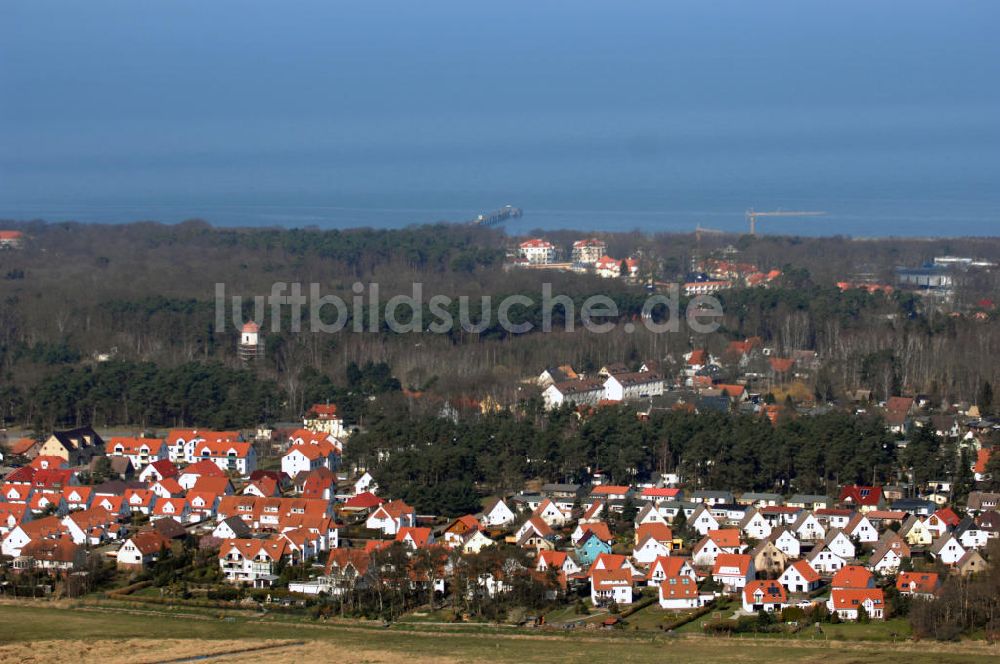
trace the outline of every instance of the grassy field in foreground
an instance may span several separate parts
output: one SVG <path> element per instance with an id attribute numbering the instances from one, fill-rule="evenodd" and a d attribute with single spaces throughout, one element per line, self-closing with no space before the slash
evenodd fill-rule
<path id="1" fill-rule="evenodd" d="M 194 640 L 227 640 L 250 644 L 269 639 L 304 641 L 308 643 L 289 646 L 277 661 L 291 661 L 310 654 L 336 652 L 340 661 L 407 661 L 411 658 L 447 661 L 509 662 L 542 661 L 554 664 L 608 660 L 641 663 L 663 662 L 664 657 L 742 664 L 808 662 L 835 664 L 881 659 L 894 662 L 904 655 L 910 664 L 957 662 L 997 662 L 1000 649 L 982 644 L 909 644 L 838 642 L 693 637 L 672 639 L 661 636 L 595 632 L 546 635 L 501 629 L 465 634 L 449 631 L 421 631 L 367 628 L 338 625 L 267 622 L 241 616 L 231 621 L 172 615 L 5 604 L 0 604 L 0 658 L 29 641 L 70 640 L 100 646 L 103 641 L 182 639 L 184 644 Z M 85 661 L 90 659 L 79 652 L 67 652 L 66 660 Z M 157 660 L 168 658 L 158 652 Z"/>

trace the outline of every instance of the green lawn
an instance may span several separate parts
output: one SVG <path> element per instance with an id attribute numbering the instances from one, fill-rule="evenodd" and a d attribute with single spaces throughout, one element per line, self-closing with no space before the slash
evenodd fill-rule
<path id="1" fill-rule="evenodd" d="M 346 654 L 353 648 L 433 657 L 436 653 L 465 661 L 571 663 L 604 660 L 643 663 L 663 662 L 666 656 L 683 661 L 707 661 L 734 664 L 812 662 L 819 664 L 843 664 L 860 661 L 896 661 L 904 657 L 909 664 L 975 663 L 997 661 L 998 649 L 987 650 L 984 645 L 922 644 L 901 646 L 888 643 L 810 642 L 761 638 L 671 638 L 656 634 L 582 629 L 571 634 L 480 627 L 470 634 L 449 628 L 414 632 L 416 625 L 389 629 L 368 627 L 260 620 L 248 614 L 225 620 L 203 616 L 115 612 L 99 610 L 63 609 L 34 605 L 0 604 L 0 643 L 58 639 L 178 638 L 183 639 L 286 639 L 332 642 Z"/>

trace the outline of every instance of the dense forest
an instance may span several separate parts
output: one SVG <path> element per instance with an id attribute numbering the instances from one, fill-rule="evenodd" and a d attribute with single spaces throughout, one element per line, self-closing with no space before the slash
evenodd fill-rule
<path id="1" fill-rule="evenodd" d="M 630 406 L 603 408 L 582 421 L 569 408 L 546 413 L 535 402 L 517 416 L 511 413 L 456 419 L 388 412 L 372 419 L 366 431 L 353 438 L 345 461 L 375 470 L 384 489 L 426 512 L 453 515 L 477 511 L 479 495 L 521 490 L 525 480 L 584 482 L 599 468 L 615 483 L 657 480 L 657 473 L 679 472 L 693 488 L 814 493 L 825 493 L 847 483 L 895 482 L 906 472 L 918 482 L 947 478 L 956 482 L 955 496 L 965 496 L 972 484 L 969 459 L 929 431 L 919 431 L 905 448 L 899 448 L 879 417 L 860 418 L 837 412 L 811 417 L 781 417 L 776 427 L 765 418 L 718 413 L 654 412 L 648 420 L 638 419 Z"/>
<path id="2" fill-rule="evenodd" d="M 692 258 L 732 245 L 740 259 L 785 272 L 769 289 L 736 289 L 720 294 L 725 313 L 719 334 L 651 333 L 640 325 L 634 334 L 626 330 L 649 292 L 642 285 L 578 274 L 503 269 L 504 254 L 517 242 L 499 231 L 458 225 L 425 226 L 394 230 L 224 229 L 193 221 L 171 226 L 151 223 L 125 225 L 4 223 L 27 232 L 28 241 L 22 250 L 0 252 L 0 418 L 14 424 L 84 420 L 160 425 L 211 415 L 211 422 L 243 423 L 249 408 L 260 407 L 258 418 L 295 417 L 318 395 L 327 397 L 348 385 L 348 366 L 387 362 L 403 389 L 432 392 L 446 399 L 494 397 L 510 405 L 526 397 L 522 380 L 554 362 L 595 369 L 608 362 L 638 363 L 646 359 L 675 360 L 695 346 L 720 354 L 730 340 L 759 335 L 778 354 L 800 349 L 816 349 L 824 363 L 808 390 L 829 400 L 861 387 L 873 389 L 878 399 L 902 392 L 924 392 L 941 402 L 973 401 L 984 383 L 1000 384 L 1000 330 L 995 313 L 973 318 L 974 304 L 997 293 L 996 273 L 967 280 L 950 309 L 934 306 L 910 293 L 870 294 L 859 290 L 840 292 L 834 282 L 863 273 L 889 281 L 893 265 L 915 265 L 946 252 L 1000 260 L 1000 242 L 995 239 L 926 240 L 723 236 L 601 234 L 613 256 L 638 255 L 643 281 L 683 281 Z M 554 310 L 555 332 L 510 336 L 491 319 L 479 333 L 455 329 L 450 334 L 338 333 L 292 333 L 289 308 L 282 309 L 280 331 L 271 332 L 271 311 L 265 312 L 265 360 L 244 368 L 236 358 L 237 330 L 216 328 L 215 284 L 224 283 L 227 295 L 244 295 L 245 319 L 252 316 L 251 296 L 267 294 L 275 281 L 313 283 L 349 302 L 354 282 L 378 282 L 383 302 L 421 282 L 425 293 L 470 297 L 477 320 L 479 297 L 524 294 L 536 301 L 516 314 L 538 326 L 542 281 L 574 301 L 573 319 L 579 322 L 580 303 L 593 294 L 608 294 L 618 305 L 617 326 L 607 334 L 562 330 L 563 307 Z M 102 385 L 118 371 L 127 379 L 126 395 L 146 390 L 147 397 L 126 397 L 113 409 Z M 183 408 L 168 404 L 189 389 L 202 390 L 195 401 L 207 405 Z M 565 247 L 585 234 L 560 231 L 545 235 Z M 58 402 L 83 393 L 94 393 L 72 409 Z M 184 382 L 200 374 L 194 389 Z M 262 386 L 250 387 L 252 375 Z"/>

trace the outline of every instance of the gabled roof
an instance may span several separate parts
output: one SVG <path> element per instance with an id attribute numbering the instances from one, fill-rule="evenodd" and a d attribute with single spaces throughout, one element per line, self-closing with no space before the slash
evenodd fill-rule
<path id="1" fill-rule="evenodd" d="M 105 444 L 105 450 L 108 455 L 116 454 L 135 455 L 141 454 L 143 451 L 150 452 L 154 452 L 158 451 L 165 441 L 158 438 L 130 437 L 113 437 L 108 439 Z"/>
<path id="2" fill-rule="evenodd" d="M 40 455 L 32 459 L 29 465 L 36 470 L 47 469 L 61 469 L 68 467 L 68 463 L 63 457 L 50 455 Z"/>
<path id="3" fill-rule="evenodd" d="M 169 540 L 156 531 L 152 530 L 148 530 L 133 535 L 130 540 L 143 556 L 147 556 L 157 553 L 164 547 L 169 545 Z"/>
<path id="4" fill-rule="evenodd" d="M 544 562 L 547 567 L 561 568 L 565 563 L 569 553 L 563 551 L 545 550 L 544 549 L 539 551 L 538 558 L 538 563 Z"/>
<path id="5" fill-rule="evenodd" d="M 727 574 L 730 572 L 722 572 L 723 569 L 736 569 L 738 574 L 743 575 L 747 575 L 753 558 L 747 554 L 720 553 L 717 557 L 713 569 L 713 574 Z"/>
<path id="6" fill-rule="evenodd" d="M 655 569 L 660 568 L 666 577 L 675 577 L 680 575 L 681 571 L 685 564 L 690 565 L 691 561 L 688 557 L 672 556 L 658 556 L 649 567 L 648 571 L 647 578 L 651 578 Z"/>
<path id="7" fill-rule="evenodd" d="M 953 527 L 958 525 L 961 519 L 950 507 L 945 507 L 935 512 L 931 517 L 936 517 L 943 522 L 946 526 Z"/>
<path id="8" fill-rule="evenodd" d="M 179 440 L 183 440 L 187 442 L 194 440 L 223 441 L 234 441 L 240 439 L 240 433 L 237 431 L 222 431 L 189 429 L 171 429 L 168 433 L 166 438 L 168 445 L 172 446 L 176 445 Z"/>
<path id="9" fill-rule="evenodd" d="M 408 539 L 413 543 L 416 548 L 423 548 L 427 546 L 429 542 L 432 533 L 430 528 L 424 527 L 404 527 L 399 529 L 396 535 L 395 541 L 402 542 Z"/>
<path id="10" fill-rule="evenodd" d="M 344 503 L 344 507 L 354 509 L 368 509 L 377 507 L 383 503 L 382 499 L 375 495 L 369 492 L 363 492 L 350 498 Z"/>
<path id="11" fill-rule="evenodd" d="M 665 599 L 690 599 L 698 597 L 698 588 L 695 580 L 688 576 L 675 574 L 671 575 L 667 575 L 660 584 L 660 594 Z"/>
<path id="12" fill-rule="evenodd" d="M 85 532 L 96 526 L 101 526 L 109 524 L 117 520 L 117 516 L 102 507 L 96 506 L 82 511 L 72 512 L 65 518 L 72 522 Z"/>
<path id="13" fill-rule="evenodd" d="M 792 563 L 790 567 L 794 568 L 803 578 L 808 583 L 814 583 L 819 581 L 821 577 L 811 565 L 805 560 L 799 560 Z"/>
<path id="14" fill-rule="evenodd" d="M 311 406 L 307 412 L 307 416 L 311 415 L 321 420 L 336 419 L 337 417 L 337 404 L 318 404 L 318 403 Z"/>
<path id="15" fill-rule="evenodd" d="M 175 477 L 169 477 L 155 482 L 154 481 L 153 486 L 158 485 L 160 486 L 172 496 L 183 493 L 184 490 Z"/>
<path id="16" fill-rule="evenodd" d="M 880 502 L 882 498 L 882 488 L 878 486 L 850 485 L 845 485 L 841 491 L 838 500 L 841 502 L 849 502 L 856 505 L 876 507 Z"/>
<path id="17" fill-rule="evenodd" d="M 973 468 L 974 472 L 981 475 L 986 473 L 987 464 L 988 464 L 991 453 L 990 449 L 982 448 L 977 451 L 977 459 Z"/>
<path id="18" fill-rule="evenodd" d="M 349 567 L 353 567 L 356 572 L 360 575 L 365 575 L 371 562 L 371 553 L 365 549 L 352 549 L 338 548 L 330 551 L 326 564 L 325 572 L 329 575 L 335 571 L 342 571 Z"/>
<path id="19" fill-rule="evenodd" d="M 32 558 L 37 561 L 46 561 L 60 563 L 73 563 L 79 554 L 80 547 L 67 537 L 60 537 L 53 539 L 33 539 L 21 548 L 21 556 Z"/>
<path id="20" fill-rule="evenodd" d="M 261 553 L 274 561 L 276 561 L 288 554 L 289 541 L 280 537 L 267 540 L 255 539 L 227 539 L 220 545 L 219 557 L 224 558 L 234 549 L 246 558 L 257 558 Z"/>
<path id="21" fill-rule="evenodd" d="M 160 459 L 149 464 L 162 478 L 175 477 L 179 474 L 177 466 L 171 461 L 167 459 Z"/>
<path id="22" fill-rule="evenodd" d="M 224 477 L 226 473 L 214 463 L 206 459 L 202 459 L 183 468 L 180 472 L 181 475 L 194 475 L 216 477 Z"/>
<path id="23" fill-rule="evenodd" d="M 733 528 L 729 529 L 722 529 L 708 530 L 707 537 L 713 541 L 721 548 L 737 548 L 741 545 L 740 530 Z"/>
<path id="24" fill-rule="evenodd" d="M 595 590 L 609 590 L 616 587 L 632 586 L 632 574 L 628 569 L 620 568 L 615 569 L 596 569 L 591 572 L 591 581 Z"/>
<path id="25" fill-rule="evenodd" d="M 871 572 L 863 567 L 855 565 L 847 565 L 835 573 L 831 582 L 832 588 L 848 588 L 852 589 L 867 588 L 874 584 L 874 578 Z"/>
<path id="26" fill-rule="evenodd" d="M 940 581 L 938 573 L 924 572 L 902 572 L 897 575 L 896 588 L 901 592 L 910 592 L 922 594 L 936 594 L 940 586 Z"/>
<path id="27" fill-rule="evenodd" d="M 40 443 L 32 438 L 26 437 L 14 441 L 8 445 L 8 450 L 10 455 L 15 456 L 24 455 L 40 444 Z"/>
<path id="28" fill-rule="evenodd" d="M 208 492 L 218 494 L 224 494 L 232 487 L 227 476 L 211 476 L 203 475 L 198 478 L 192 487 L 192 491 L 199 492 Z"/>
<path id="29" fill-rule="evenodd" d="M 226 457 L 232 455 L 238 458 L 244 458 L 248 456 L 252 450 L 252 446 L 249 442 L 227 441 L 204 441 L 196 444 L 195 449 L 195 455 L 199 457 Z"/>
<path id="30" fill-rule="evenodd" d="M 238 538 L 245 538 L 250 536 L 252 531 L 240 517 L 236 515 L 232 515 L 222 520 L 220 524 L 224 523 L 229 527 Z M 173 520 L 165 520 L 169 522 Z"/>
<path id="31" fill-rule="evenodd" d="M 607 543 L 612 542 L 614 538 L 609 528 L 607 523 L 599 521 L 600 522 L 586 523 L 580 524 L 579 526 L 582 531 L 585 539 L 587 533 L 591 533 L 600 540 Z"/>
<path id="32" fill-rule="evenodd" d="M 834 588 L 831 593 L 831 599 L 835 609 L 840 610 L 856 609 L 866 601 L 870 599 L 876 608 L 884 608 L 884 594 L 882 590 L 878 588 L 850 589 Z"/>
<path id="33" fill-rule="evenodd" d="M 668 542 L 672 541 L 673 537 L 672 529 L 665 524 L 657 522 L 650 522 L 648 523 L 640 524 L 637 528 L 635 533 L 636 541 L 641 543 L 646 537 L 651 537 L 659 542 Z"/>
<path id="34" fill-rule="evenodd" d="M 600 553 L 594 560 L 590 568 L 590 574 L 602 568 L 607 569 L 620 569 L 625 568 L 628 564 L 628 560 L 626 556 L 620 554 L 604 553 Z"/>
<path id="35" fill-rule="evenodd" d="M 743 590 L 744 597 L 747 603 L 752 604 L 772 604 L 777 603 L 782 604 L 788 601 L 786 590 L 777 580 L 754 580 L 748 582 Z M 761 594 L 760 598 L 756 597 L 757 594 Z"/>

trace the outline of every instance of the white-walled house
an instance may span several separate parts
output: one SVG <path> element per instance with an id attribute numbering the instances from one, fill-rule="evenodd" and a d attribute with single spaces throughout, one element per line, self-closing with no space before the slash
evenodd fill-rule
<path id="1" fill-rule="evenodd" d="M 495 498 L 486 504 L 483 513 L 481 521 L 482 525 L 487 528 L 498 527 L 505 527 L 513 524 L 517 517 L 502 498 Z"/>
<path id="2" fill-rule="evenodd" d="M 781 575 L 778 580 L 789 592 L 808 593 L 818 588 L 822 582 L 819 574 L 806 560 L 798 560 L 789 565 Z"/>
<path id="3" fill-rule="evenodd" d="M 668 610 L 676 610 L 698 608 L 702 604 L 695 578 L 687 575 L 665 577 L 658 585 L 660 608 Z"/>
<path id="4" fill-rule="evenodd" d="M 608 377 L 604 384 L 604 398 L 613 401 L 633 401 L 663 395 L 664 385 L 663 377 L 655 372 L 635 372 L 633 373 L 616 374 Z"/>
<path id="5" fill-rule="evenodd" d="M 947 533 L 943 536 L 938 538 L 930 548 L 929 552 L 934 559 L 946 565 L 954 565 L 965 555 L 966 550 L 952 533 Z"/>
<path id="6" fill-rule="evenodd" d="M 150 438 L 113 437 L 105 443 L 105 451 L 107 456 L 121 456 L 129 459 L 133 467 L 140 470 L 153 462 L 168 458 L 169 452 L 165 439 Z"/>
<path id="7" fill-rule="evenodd" d="M 711 512 L 708 506 L 704 504 L 700 504 L 688 520 L 688 525 L 700 535 L 704 536 L 711 530 L 717 530 L 720 526 L 720 522 Z"/>

